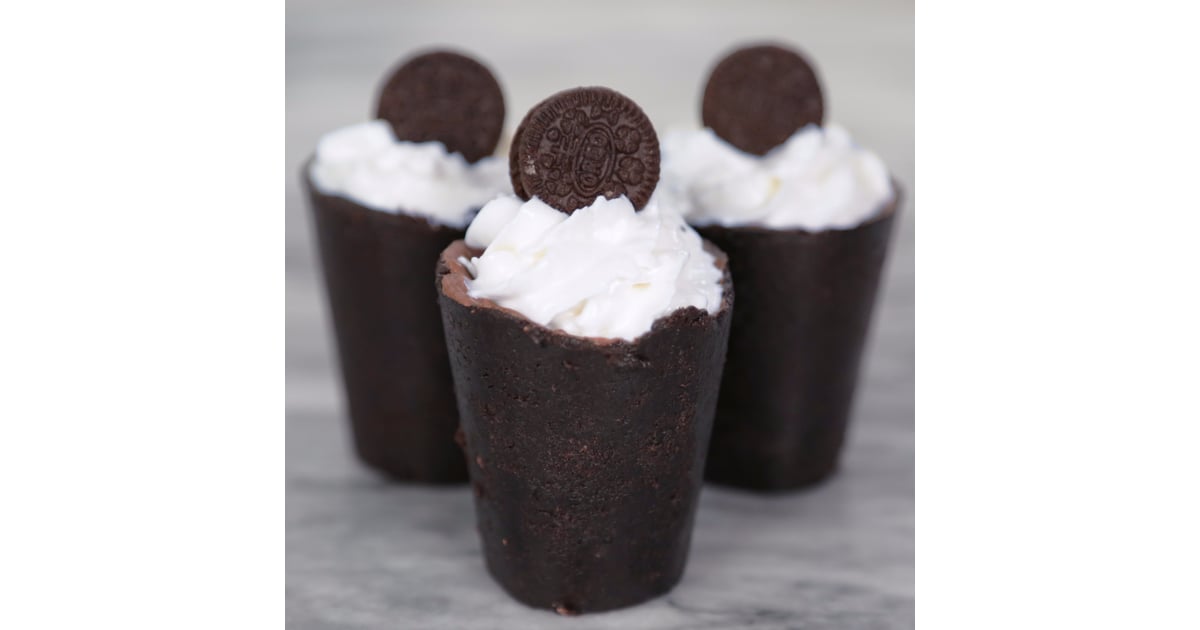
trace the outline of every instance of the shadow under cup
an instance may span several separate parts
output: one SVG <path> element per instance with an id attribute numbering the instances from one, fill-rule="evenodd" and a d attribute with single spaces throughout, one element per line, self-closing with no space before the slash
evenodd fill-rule
<path id="1" fill-rule="evenodd" d="M 309 194 L 316 235 L 330 307 L 356 453 L 363 463 L 395 480 L 437 483 L 462 483 L 468 480 L 464 454 L 454 440 L 458 417 L 435 288 L 431 280 L 441 250 L 464 235 L 463 230 L 432 224 L 422 217 L 372 210 L 343 197 L 323 194 L 315 188 L 309 176 L 309 162 L 302 173 Z"/>
<path id="2" fill-rule="evenodd" d="M 836 471 L 842 450 L 857 383 L 860 361 L 901 192 L 893 181 L 894 199 L 874 218 L 852 229 L 815 232 L 747 226 L 697 226 L 698 233 L 727 252 L 737 295 L 705 479 L 720 484 L 762 491 L 795 489 L 817 483 Z"/>

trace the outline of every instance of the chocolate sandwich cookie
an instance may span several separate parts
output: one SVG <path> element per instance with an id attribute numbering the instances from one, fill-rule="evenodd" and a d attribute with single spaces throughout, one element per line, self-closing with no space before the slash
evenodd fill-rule
<path id="1" fill-rule="evenodd" d="M 810 64 L 796 52 L 776 45 L 762 45 L 739 49 L 722 59 L 711 72 L 703 95 L 702 108 L 702 123 L 732 145 L 751 154 L 763 155 L 784 142 L 796 131 L 809 124 L 821 124 L 824 111 L 823 97 L 818 77 Z"/>
<path id="2" fill-rule="evenodd" d="M 398 140 L 416 142 L 438 141 L 444 144 L 448 151 L 461 153 L 468 162 L 474 162 L 495 152 L 505 117 L 504 99 L 499 83 L 486 67 L 474 59 L 454 52 L 438 51 L 416 56 L 408 60 L 393 72 L 381 89 L 378 102 L 377 117 L 390 123 Z"/>
<path id="3" fill-rule="evenodd" d="M 628 197 L 636 209 L 643 208 L 656 188 L 659 177 L 660 156 L 658 139 L 652 124 L 638 105 L 618 92 L 600 86 L 567 90 L 554 95 L 533 108 L 519 126 L 511 148 L 510 165 L 516 164 L 517 171 L 513 178 L 514 191 L 523 198 L 536 197 L 567 214 L 592 204 L 599 195 L 607 198 Z"/>
<path id="4" fill-rule="evenodd" d="M 667 592 L 680 580 L 686 564 L 731 317 L 733 294 L 724 254 L 707 244 L 724 273 L 722 306 L 714 315 L 691 306 L 671 313 L 634 341 L 577 337 L 533 323 L 517 312 L 469 295 L 465 283 L 470 276 L 459 261 L 480 254 L 459 241 L 443 252 L 437 272 L 437 285 L 458 402 L 485 561 L 490 574 L 511 596 L 530 606 L 574 614 L 631 606 Z"/>

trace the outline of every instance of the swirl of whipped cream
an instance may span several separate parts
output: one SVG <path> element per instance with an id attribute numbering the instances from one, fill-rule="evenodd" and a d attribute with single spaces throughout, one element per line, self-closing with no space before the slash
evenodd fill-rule
<path id="1" fill-rule="evenodd" d="M 353 125 L 330 132 L 320 139 L 310 170 L 311 180 L 321 193 L 346 197 L 368 208 L 391 213 L 403 213 L 423 217 L 432 222 L 458 228 L 466 226 L 475 210 L 502 192 L 512 191 L 506 163 L 494 157 L 488 157 L 470 165 L 460 153 L 448 153 L 440 142 L 415 143 L 397 140 L 389 124 L 382 119 Z"/>
<path id="2" fill-rule="evenodd" d="M 640 213 L 624 195 L 615 199 L 597 198 L 592 204 L 568 215 L 535 198 L 524 202 L 512 195 L 503 195 L 485 205 L 466 232 L 466 244 L 474 249 L 486 248 L 482 255 L 463 262 L 472 276 L 466 283 L 470 297 L 485 298 L 518 312 L 533 322 L 577 336 L 632 340 L 649 331 L 656 320 L 686 306 L 696 307 L 714 313 L 720 308 L 722 271 L 716 266 L 713 255 L 703 249 L 701 237 L 675 212 L 660 207 L 653 197 Z"/>
<path id="3" fill-rule="evenodd" d="M 888 171 L 878 156 L 855 145 L 845 129 L 837 125 L 822 127 L 809 125 L 793 134 L 786 142 L 761 157 L 742 152 L 715 135 L 711 129 L 672 132 L 665 135 L 662 145 L 662 193 L 695 225 L 758 225 L 776 229 L 802 229 L 810 231 L 852 228 L 876 216 L 894 195 Z"/>

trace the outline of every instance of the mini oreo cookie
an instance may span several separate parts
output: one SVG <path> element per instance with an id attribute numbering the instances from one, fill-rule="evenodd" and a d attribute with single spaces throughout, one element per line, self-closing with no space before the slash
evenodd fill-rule
<path id="1" fill-rule="evenodd" d="M 381 89 L 376 117 L 389 121 L 398 140 L 417 142 L 438 141 L 443 143 L 448 151 L 461 153 L 467 161 L 474 162 L 495 152 L 505 117 L 504 99 L 498 82 L 489 70 L 476 60 L 454 52 L 438 51 L 414 56 L 393 72 Z"/>
<path id="2" fill-rule="evenodd" d="M 791 50 L 776 45 L 760 45 L 737 50 L 722 59 L 711 72 L 703 95 L 702 118 L 704 125 L 713 129 L 716 134 L 737 148 L 752 154 L 763 155 L 784 142 L 797 130 L 809 124 L 822 124 L 824 109 L 822 93 L 817 75 L 803 57 Z"/>
<path id="3" fill-rule="evenodd" d="M 569 213 L 593 203 L 599 195 L 612 199 L 625 194 L 638 210 L 647 203 L 659 180 L 660 156 L 658 139 L 652 124 L 637 104 L 616 91 L 599 87 L 572 89 L 557 93 L 533 108 L 519 127 L 512 146 L 519 171 L 513 181 L 514 190 L 523 197 L 535 196 L 561 211 Z M 510 165 L 515 157 L 510 154 Z"/>

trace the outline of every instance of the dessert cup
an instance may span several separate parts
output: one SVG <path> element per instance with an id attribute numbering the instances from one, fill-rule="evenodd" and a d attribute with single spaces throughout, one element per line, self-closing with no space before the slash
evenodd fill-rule
<path id="1" fill-rule="evenodd" d="M 811 231 L 750 226 L 697 226 L 696 231 L 727 253 L 738 296 L 732 319 L 730 341 L 705 475 L 708 481 L 747 489 L 767 491 L 796 489 L 822 481 L 837 468 L 851 412 L 862 352 L 900 195 L 893 181 L 894 197 L 875 217 L 851 229 Z"/>
<path id="2" fill-rule="evenodd" d="M 431 223 L 421 216 L 373 210 L 341 196 L 323 194 L 314 187 L 307 164 L 303 175 L 309 193 L 317 241 L 328 296 L 356 452 L 361 462 L 395 480 L 435 483 L 461 483 L 467 481 L 465 458 L 454 440 L 458 418 L 436 295 L 429 281 L 441 251 L 454 240 L 464 237 L 464 230 Z"/>
<path id="3" fill-rule="evenodd" d="M 460 260 L 479 253 L 456 241 L 441 256 L 436 279 L 456 391 L 485 561 L 490 574 L 511 596 L 530 606 L 571 614 L 627 607 L 667 592 L 680 580 L 687 558 L 732 312 L 733 294 L 724 255 L 706 243 L 723 273 L 721 306 L 714 314 L 689 306 L 657 319 L 650 331 L 631 341 L 573 336 L 538 325 L 513 310 L 468 295 L 465 280 L 469 277 Z"/>

